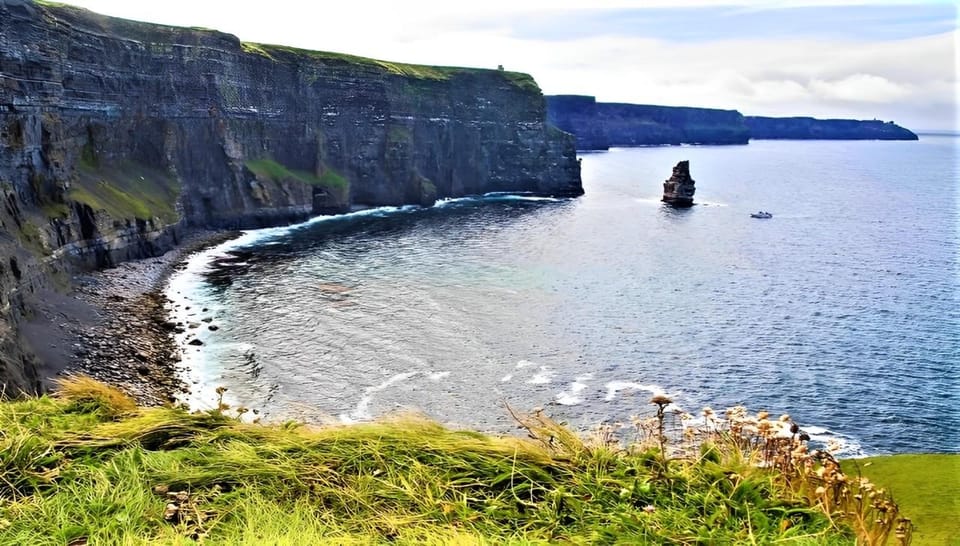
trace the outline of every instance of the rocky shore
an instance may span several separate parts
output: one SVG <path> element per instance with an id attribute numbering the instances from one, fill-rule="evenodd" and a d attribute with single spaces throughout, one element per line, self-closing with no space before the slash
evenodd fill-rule
<path id="1" fill-rule="evenodd" d="M 193 233 L 178 247 L 158 257 L 123 263 L 113 268 L 73 277 L 74 291 L 67 295 L 51 293 L 37 295 L 41 302 L 29 326 L 33 347 L 48 364 L 46 375 L 51 377 L 75 374 L 84 374 L 118 387 L 133 396 L 142 405 L 159 405 L 172 402 L 189 389 L 181 380 L 178 371 L 180 353 L 172 334 L 179 326 L 170 320 L 163 291 L 166 280 L 190 254 L 237 236 L 235 232 L 204 232 Z"/>

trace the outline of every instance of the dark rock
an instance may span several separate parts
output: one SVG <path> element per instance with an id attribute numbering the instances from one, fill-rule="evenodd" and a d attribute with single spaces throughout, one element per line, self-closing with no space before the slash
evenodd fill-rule
<path id="1" fill-rule="evenodd" d="M 585 150 L 604 149 L 614 146 L 698 144 L 747 144 L 750 139 L 903 140 L 918 140 L 916 134 L 891 122 L 876 120 L 831 119 L 821 120 L 808 117 L 777 118 L 758 116 L 745 116 L 734 110 L 611 103 L 598 103 L 593 96 L 568 95 L 547 96 L 548 119 L 555 126 L 576 136 L 577 148 Z"/>
<path id="2" fill-rule="evenodd" d="M 734 110 L 611 103 L 598 103 L 593 96 L 568 95 L 547 96 L 548 120 L 557 127 L 576 136 L 577 148 L 585 150 L 604 149 L 615 146 L 701 144 L 748 144 L 749 130 L 745 124 L 743 115 Z"/>
<path id="3" fill-rule="evenodd" d="M 693 198 L 695 191 L 695 181 L 691 178 L 689 170 L 689 161 L 680 161 L 673 169 L 672 176 L 663 183 L 663 194 L 662 201 L 675 207 L 689 207 L 693 205 Z"/>
<path id="4" fill-rule="evenodd" d="M 189 345 L 196 346 L 202 346 L 204 343 L 199 339 L 195 338 L 188 342 Z"/>
<path id="5" fill-rule="evenodd" d="M 918 140 L 918 136 L 909 130 L 895 124 L 891 121 L 835 119 L 822 120 L 809 117 L 799 117 L 779 118 L 756 116 L 746 116 L 745 121 L 751 132 L 751 139 L 850 140 Z"/>
<path id="6" fill-rule="evenodd" d="M 207 326 L 210 331 L 215 331 L 219 330 L 219 326 L 211 324 L 211 325 Z"/>

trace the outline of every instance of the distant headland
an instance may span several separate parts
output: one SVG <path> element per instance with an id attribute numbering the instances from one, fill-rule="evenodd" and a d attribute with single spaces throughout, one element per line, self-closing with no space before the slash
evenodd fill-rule
<path id="1" fill-rule="evenodd" d="M 876 120 L 816 119 L 809 117 L 778 118 L 743 115 L 735 110 L 597 102 L 594 96 L 574 95 L 546 96 L 548 120 L 551 124 L 576 136 L 577 148 L 583 150 L 607 149 L 614 146 L 701 144 L 746 144 L 752 139 L 888 140 L 918 140 L 917 134 L 893 123 Z"/>

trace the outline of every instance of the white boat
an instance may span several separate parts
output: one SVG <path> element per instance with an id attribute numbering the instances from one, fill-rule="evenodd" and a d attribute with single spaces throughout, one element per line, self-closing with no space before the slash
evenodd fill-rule
<path id="1" fill-rule="evenodd" d="M 772 218 L 773 216 L 771 213 L 763 211 L 758 211 L 760 212 L 750 214 L 751 218 L 768 219 Z"/>

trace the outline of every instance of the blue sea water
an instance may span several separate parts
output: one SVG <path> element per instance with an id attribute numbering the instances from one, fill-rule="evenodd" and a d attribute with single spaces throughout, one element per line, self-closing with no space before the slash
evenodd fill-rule
<path id="1" fill-rule="evenodd" d="M 338 217 L 320 217 L 302 225 L 247 232 L 240 238 L 194 256 L 168 286 L 175 316 L 197 325 L 181 337 L 195 405 L 211 404 L 215 386 L 228 386 L 228 400 L 277 419 L 357 421 L 400 410 L 419 410 L 442 422 L 486 430 L 511 430 L 506 404 L 521 411 L 541 406 L 552 416 L 583 428 L 649 413 L 651 393 L 667 393 L 685 411 L 741 405 L 789 415 L 817 437 L 838 439 L 848 455 L 900 452 L 960 451 L 960 218 L 957 137 L 929 135 L 918 142 L 755 141 L 746 146 L 633 148 L 581 154 L 585 196 L 570 201 L 499 195 L 445 201 L 432 208 L 373 209 Z M 681 211 L 660 204 L 661 184 L 679 160 L 690 160 L 698 205 Z M 761 209 L 774 213 L 772 220 L 751 219 L 749 214 Z M 204 346 L 185 345 L 191 336 L 200 336 Z"/>

